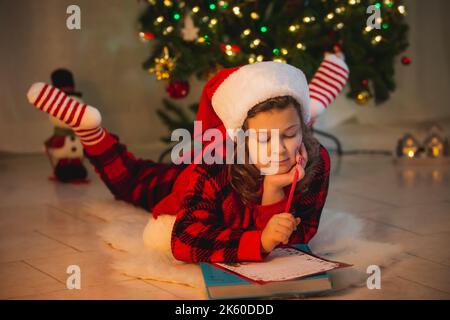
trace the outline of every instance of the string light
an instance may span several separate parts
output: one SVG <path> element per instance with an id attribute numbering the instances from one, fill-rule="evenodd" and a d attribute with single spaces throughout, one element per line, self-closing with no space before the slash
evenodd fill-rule
<path id="1" fill-rule="evenodd" d="M 229 4 L 225 1 L 219 1 L 219 6 L 220 6 L 225 9 L 228 8 Z"/>
<path id="2" fill-rule="evenodd" d="M 251 48 L 253 48 L 259 45 L 260 43 L 260 39 L 255 39 L 250 45 Z"/>
<path id="3" fill-rule="evenodd" d="M 199 8 L 200 7 L 196 6 L 192 8 L 192 12 L 197 13 L 199 12 Z"/>
<path id="4" fill-rule="evenodd" d="M 251 32 L 251 30 L 249 29 L 247 29 L 242 32 L 242 36 L 248 36 Z"/>
<path id="5" fill-rule="evenodd" d="M 297 43 L 296 47 L 297 49 L 306 50 L 306 46 L 303 44 L 299 42 L 300 43 Z"/>
<path id="6" fill-rule="evenodd" d="M 238 6 L 234 6 L 236 7 L 232 7 L 234 8 L 232 9 L 234 14 L 239 16 L 241 14 L 240 9 Z"/>
<path id="7" fill-rule="evenodd" d="M 334 13 L 330 12 L 331 13 L 328 13 L 325 19 L 327 21 L 332 20 L 334 17 Z"/>
<path id="8" fill-rule="evenodd" d="M 215 18 L 211 19 L 210 24 L 209 26 L 212 27 L 217 24 L 217 20 L 218 19 Z"/>
<path id="9" fill-rule="evenodd" d="M 172 32 L 174 28 L 171 26 L 167 27 L 163 32 L 163 35 L 167 35 L 168 33 Z"/>
<path id="10" fill-rule="evenodd" d="M 303 22 L 308 23 L 315 21 L 315 17 L 314 16 L 308 17 L 309 16 L 303 18 Z"/>
<path id="11" fill-rule="evenodd" d="M 259 63 L 260 62 L 264 60 L 264 59 L 263 55 L 258 55 L 256 59 Z"/>
<path id="12" fill-rule="evenodd" d="M 402 5 L 401 5 L 397 7 L 397 9 L 399 12 L 399 13 L 403 15 L 406 14 L 406 10 L 404 6 Z"/>
<path id="13" fill-rule="evenodd" d="M 255 12 L 252 12 L 250 15 L 253 20 L 255 20 L 259 19 L 259 15 Z"/>
<path id="14" fill-rule="evenodd" d="M 368 33 L 372 31 L 373 29 L 374 28 L 370 26 L 366 26 L 364 30 L 364 33 Z"/>
<path id="15" fill-rule="evenodd" d="M 376 44 L 382 41 L 382 36 L 380 35 L 375 36 L 372 40 L 371 43 L 375 45 Z"/>
<path id="16" fill-rule="evenodd" d="M 165 0 L 164 3 L 165 6 L 170 7 L 173 5 L 171 1 L 169 0 Z"/>

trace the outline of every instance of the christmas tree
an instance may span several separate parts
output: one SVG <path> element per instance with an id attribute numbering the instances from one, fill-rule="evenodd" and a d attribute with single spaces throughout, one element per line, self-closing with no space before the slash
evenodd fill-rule
<path id="1" fill-rule="evenodd" d="M 277 61 L 293 65 L 301 69 L 310 80 L 322 60 L 324 52 L 338 45 L 344 53 L 350 72 L 348 97 L 363 105 L 373 97 L 376 104 L 386 101 L 395 88 L 394 65 L 399 55 L 408 47 L 407 36 L 408 27 L 405 22 L 406 9 L 401 0 L 286 0 L 264 1 L 249 0 L 239 1 L 198 1 L 148 0 L 146 8 L 139 19 L 141 29 L 139 35 L 143 41 L 151 43 L 151 54 L 142 66 L 156 75 L 157 79 L 169 82 L 166 89 L 172 98 L 184 98 L 189 92 L 189 78 L 194 75 L 201 80 L 206 80 L 221 69 L 261 61 Z M 174 104 L 165 99 L 165 108 L 157 112 L 170 128 L 189 127 L 190 116 Z M 401 62 L 405 65 L 410 63 L 409 57 L 403 57 Z M 194 105 L 189 108 L 195 113 L 196 109 Z"/>

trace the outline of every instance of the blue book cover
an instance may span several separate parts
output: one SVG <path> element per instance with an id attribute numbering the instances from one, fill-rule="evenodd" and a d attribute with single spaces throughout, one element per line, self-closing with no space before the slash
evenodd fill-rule
<path id="1" fill-rule="evenodd" d="M 219 299 L 252 298 L 276 296 L 309 295 L 314 293 L 318 293 L 328 291 L 332 289 L 331 280 L 326 272 L 298 279 L 269 283 L 261 285 L 245 279 L 239 276 L 216 267 L 209 263 L 201 262 L 200 265 L 203 275 L 209 299 Z M 307 252 L 311 252 L 310 248 L 305 244 L 297 244 L 292 246 Z"/>

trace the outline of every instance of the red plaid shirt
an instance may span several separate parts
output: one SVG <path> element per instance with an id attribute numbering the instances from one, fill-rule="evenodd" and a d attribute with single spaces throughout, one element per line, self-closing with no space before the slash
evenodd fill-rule
<path id="1" fill-rule="evenodd" d="M 226 165 L 216 164 L 203 164 L 179 165 L 160 163 L 149 160 L 138 159 L 127 151 L 126 146 L 120 143 L 117 136 L 111 134 L 106 131 L 106 136 L 101 142 L 93 146 L 85 146 L 85 154 L 115 198 L 129 202 L 157 214 L 167 213 L 178 215 L 173 228 L 171 241 L 172 253 L 176 259 L 188 262 L 217 262 L 254 261 L 262 260 L 265 256 L 261 254 L 261 233 L 268 220 L 275 214 L 283 212 L 288 197 L 274 204 L 248 207 L 243 206 L 238 194 L 232 189 L 227 172 Z M 306 191 L 294 195 L 293 208 L 296 217 L 301 217 L 301 222 L 290 238 L 290 243 L 308 243 L 317 231 L 321 214 L 326 198 L 329 184 L 330 158 L 325 148 L 321 145 L 320 150 L 321 159 L 314 171 L 314 176 Z M 289 186 L 284 191 L 288 194 Z"/>

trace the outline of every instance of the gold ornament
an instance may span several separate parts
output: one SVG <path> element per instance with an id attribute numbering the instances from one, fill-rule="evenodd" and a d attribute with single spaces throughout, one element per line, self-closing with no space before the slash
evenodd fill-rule
<path id="1" fill-rule="evenodd" d="M 364 90 L 359 93 L 356 98 L 356 102 L 361 105 L 363 105 L 367 104 L 371 97 L 369 92 Z"/>
<path id="2" fill-rule="evenodd" d="M 173 69 L 176 58 L 174 59 L 169 56 L 169 51 L 167 47 L 166 46 L 163 48 L 164 52 L 163 56 L 160 58 L 155 58 L 155 66 L 151 68 L 148 69 L 148 71 L 156 74 L 157 81 L 158 80 L 165 80 L 170 78 L 170 73 Z"/>

